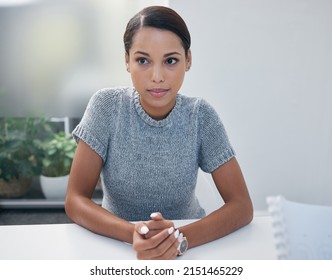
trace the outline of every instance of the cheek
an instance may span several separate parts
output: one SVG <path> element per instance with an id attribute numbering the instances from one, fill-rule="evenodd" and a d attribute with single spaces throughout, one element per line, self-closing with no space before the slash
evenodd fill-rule
<path id="1" fill-rule="evenodd" d="M 131 74 L 131 78 L 134 84 L 135 85 L 139 86 L 140 84 L 141 83 L 145 81 L 146 79 L 145 75 L 144 75 L 140 72 L 132 71 Z"/>
<path id="2" fill-rule="evenodd" d="M 178 84 L 182 84 L 182 83 L 184 79 L 185 73 L 183 71 L 180 71 L 176 72 L 171 73 L 171 75 L 170 76 L 174 83 Z"/>

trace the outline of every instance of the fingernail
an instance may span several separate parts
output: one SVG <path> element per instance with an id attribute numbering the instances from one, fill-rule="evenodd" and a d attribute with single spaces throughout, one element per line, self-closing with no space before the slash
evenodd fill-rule
<path id="1" fill-rule="evenodd" d="M 169 235 L 173 233 L 174 229 L 175 228 L 171 227 L 168 229 L 168 233 Z"/>
<path id="2" fill-rule="evenodd" d="M 148 227 L 144 225 L 145 226 L 142 226 L 140 230 L 141 234 L 147 234 L 149 231 Z"/>
<path id="3" fill-rule="evenodd" d="M 183 233 L 180 233 L 178 237 L 178 241 L 181 242 L 183 239 Z"/>
<path id="4" fill-rule="evenodd" d="M 176 230 L 174 233 L 175 238 L 178 238 L 179 234 L 179 230 Z"/>
<path id="5" fill-rule="evenodd" d="M 152 218 L 154 218 L 158 216 L 158 213 L 153 213 L 149 216 Z"/>

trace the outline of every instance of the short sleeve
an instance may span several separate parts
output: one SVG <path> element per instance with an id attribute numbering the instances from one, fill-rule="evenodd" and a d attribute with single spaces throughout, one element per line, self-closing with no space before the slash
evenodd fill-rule
<path id="1" fill-rule="evenodd" d="M 210 173 L 228 161 L 236 155 L 231 145 L 223 124 L 219 116 L 213 107 L 204 100 L 201 100 L 201 103 L 199 113 L 199 133 L 200 137 L 199 160 L 199 165 L 202 170 L 206 172 Z"/>
<path id="2" fill-rule="evenodd" d="M 100 156 L 105 163 L 107 152 L 110 134 L 112 130 L 111 125 L 111 114 L 116 106 L 116 96 L 114 90 L 108 89 L 97 91 L 90 99 L 81 121 L 73 131 L 72 134 L 77 143 L 80 140 L 82 140 Z"/>

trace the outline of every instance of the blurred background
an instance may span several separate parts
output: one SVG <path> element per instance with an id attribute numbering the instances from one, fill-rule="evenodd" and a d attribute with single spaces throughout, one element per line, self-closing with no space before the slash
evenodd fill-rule
<path id="1" fill-rule="evenodd" d="M 255 210 L 266 209 L 265 196 L 282 193 L 287 199 L 311 203 L 332 205 L 332 17 L 332 2 L 328 0 L 213 0 L 206 1 L 192 0 L 147 1 L 119 0 L 64 0 L 0 1 L 0 116 L 22 116 L 29 115 L 59 117 L 81 118 L 90 97 L 97 90 L 104 87 L 132 85 L 125 67 L 122 37 L 128 20 L 143 7 L 154 4 L 171 6 L 185 19 L 192 36 L 193 65 L 186 77 L 181 94 L 204 97 L 214 106 L 220 115 L 235 149 L 253 199 Z"/>
<path id="2" fill-rule="evenodd" d="M 103 87 L 123 85 L 130 85 L 129 74 L 125 71 L 124 52 L 122 38 L 127 22 L 142 6 L 144 1 L 120 0 L 45 0 L 23 1 L 8 0 L 10 1 L 0 1 L 0 89 L 1 115 L 8 115 L 23 116 L 27 114 L 57 116 L 81 117 L 88 101 L 93 92 Z"/>

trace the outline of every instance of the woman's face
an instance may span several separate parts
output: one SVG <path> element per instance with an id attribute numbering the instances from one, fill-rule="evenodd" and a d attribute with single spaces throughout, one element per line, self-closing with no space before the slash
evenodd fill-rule
<path id="1" fill-rule="evenodd" d="M 180 39 L 175 33 L 165 30 L 149 27 L 145 27 L 137 31 L 133 38 L 132 45 L 126 58 L 128 70 L 131 74 L 132 81 L 134 86 L 140 95 L 140 101 L 143 108 L 151 117 L 158 120 L 165 118 L 175 105 L 176 100 L 176 96 L 183 82 L 186 69 L 190 66 L 191 60 L 191 55 L 190 50 L 186 58 L 185 51 Z"/>

